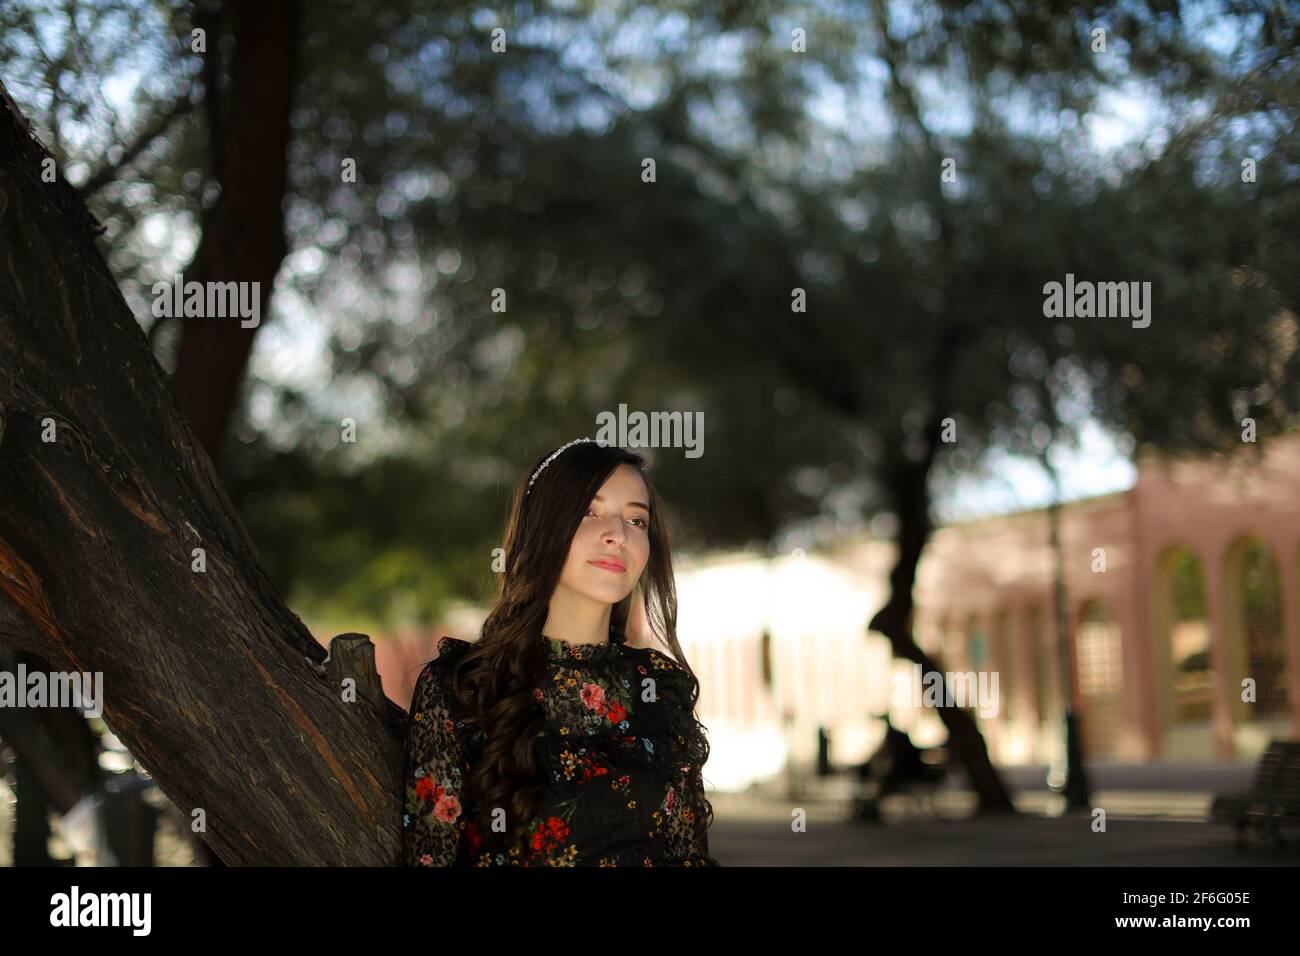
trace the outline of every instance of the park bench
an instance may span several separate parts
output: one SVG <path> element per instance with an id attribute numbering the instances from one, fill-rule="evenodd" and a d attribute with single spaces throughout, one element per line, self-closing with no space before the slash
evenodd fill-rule
<path id="1" fill-rule="evenodd" d="M 1237 850 L 1245 850 L 1248 832 L 1253 829 L 1264 838 L 1272 837 L 1278 847 L 1286 846 L 1284 828 L 1300 826 L 1300 742 L 1273 740 L 1257 764 L 1250 790 L 1241 793 L 1216 795 L 1210 813 L 1211 821 L 1227 823 L 1235 829 Z"/>
<path id="2" fill-rule="evenodd" d="M 915 748 L 909 759 L 904 760 L 887 753 L 878 753 L 858 770 L 863 790 L 853 804 L 851 815 L 853 819 L 876 822 L 880 821 L 880 800 L 888 796 L 905 796 L 909 804 L 936 816 L 935 796 L 945 783 L 948 776 L 948 749 L 943 747 L 931 748 Z"/>

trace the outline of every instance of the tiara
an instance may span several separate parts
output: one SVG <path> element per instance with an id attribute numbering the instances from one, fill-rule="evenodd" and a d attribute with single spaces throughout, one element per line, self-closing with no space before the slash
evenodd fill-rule
<path id="1" fill-rule="evenodd" d="M 597 441 L 597 439 L 585 437 L 570 442 L 562 446 L 554 452 L 539 466 L 530 479 L 525 495 L 526 496 L 530 493 L 533 484 L 544 469 L 565 450 L 572 446 L 580 443 Z"/>

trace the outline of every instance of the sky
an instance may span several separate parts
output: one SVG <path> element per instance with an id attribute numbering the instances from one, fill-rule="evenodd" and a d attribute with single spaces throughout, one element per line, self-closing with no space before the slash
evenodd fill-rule
<path id="1" fill-rule="evenodd" d="M 1047 475 L 1035 461 L 993 452 L 988 475 L 964 477 L 955 482 L 952 489 L 938 496 L 935 505 L 936 516 L 945 523 L 1047 506 L 1053 499 L 1053 488 Z M 1136 470 L 1129 455 L 1094 419 L 1086 419 L 1082 425 L 1079 449 L 1061 449 L 1052 457 L 1061 481 L 1061 497 L 1065 502 L 1130 489 L 1136 481 Z"/>

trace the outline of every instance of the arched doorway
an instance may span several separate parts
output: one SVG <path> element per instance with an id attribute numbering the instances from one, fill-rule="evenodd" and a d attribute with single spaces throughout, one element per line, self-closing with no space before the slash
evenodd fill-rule
<path id="1" fill-rule="evenodd" d="M 1112 619 L 1101 600 L 1093 599 L 1082 604 L 1076 638 L 1076 664 L 1083 710 L 1082 717 L 1083 744 L 1086 756 L 1093 759 L 1108 759 L 1116 754 L 1121 716 L 1121 692 L 1123 680 L 1121 632 L 1118 623 Z"/>
<path id="2" fill-rule="evenodd" d="M 1240 538 L 1229 549 L 1225 559 L 1226 635 L 1230 673 L 1225 683 L 1234 724 L 1234 744 L 1241 753 L 1251 755 L 1262 752 L 1271 736 L 1288 733 L 1290 725 L 1289 698 L 1286 679 L 1287 650 L 1283 628 L 1279 571 L 1273 550 L 1256 535 Z"/>
<path id="3" fill-rule="evenodd" d="M 1169 759 L 1201 760 L 1215 758 L 1212 722 L 1214 682 L 1202 563 L 1189 549 L 1180 546 L 1168 549 L 1159 559 L 1155 573 L 1156 592 L 1153 596 L 1153 633 L 1155 637 L 1157 689 L 1162 732 L 1162 755 Z"/>

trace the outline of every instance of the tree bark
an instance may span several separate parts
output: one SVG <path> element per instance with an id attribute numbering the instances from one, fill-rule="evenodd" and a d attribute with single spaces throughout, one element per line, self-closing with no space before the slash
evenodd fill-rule
<path id="1" fill-rule="evenodd" d="M 95 223 L 68 182 L 42 179 L 54 162 L 0 85 L 0 643 L 40 655 L 57 668 L 101 674 L 105 720 L 187 817 L 204 810 L 203 838 L 227 863 L 300 865 L 391 864 L 399 860 L 402 709 L 384 697 L 374 670 L 373 647 L 362 635 L 342 635 L 327 653 L 276 594 L 236 513 L 94 242 Z M 355 703 L 345 699 L 347 677 L 356 678 Z M 204 551 L 206 571 L 195 570 L 196 548 Z"/>

